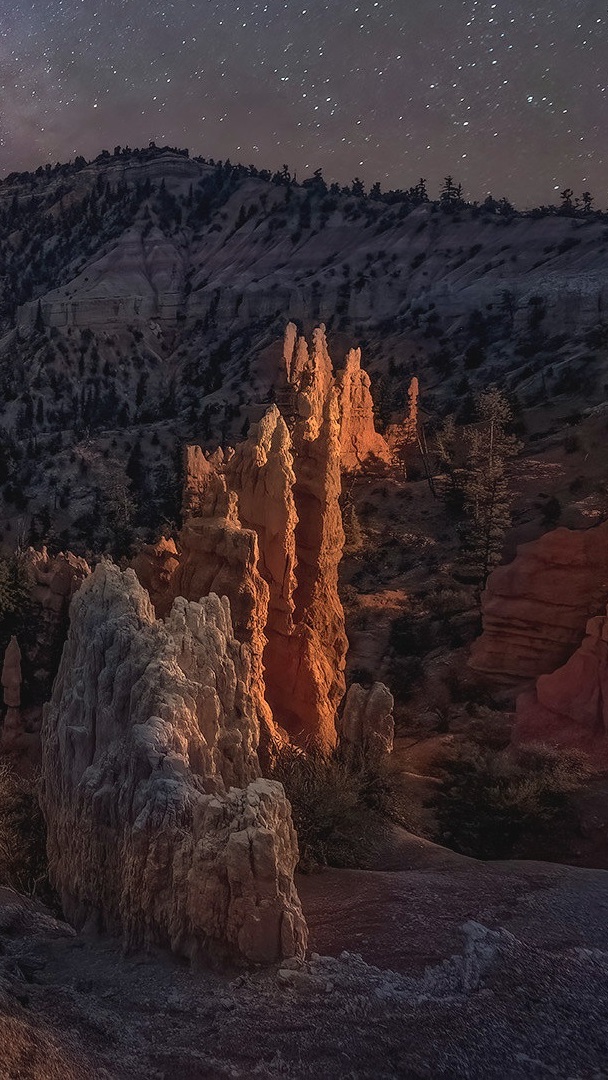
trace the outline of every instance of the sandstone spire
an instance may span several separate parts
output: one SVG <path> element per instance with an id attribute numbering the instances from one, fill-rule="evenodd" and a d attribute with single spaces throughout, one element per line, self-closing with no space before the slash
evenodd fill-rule
<path id="1" fill-rule="evenodd" d="M 280 743 L 284 732 L 302 745 L 334 746 L 336 739 L 336 712 L 345 691 L 344 669 L 347 646 L 343 611 L 338 591 L 338 570 L 344 543 L 340 502 L 342 469 L 359 470 L 368 459 L 388 461 L 390 456 L 385 440 L 375 432 L 369 378 L 362 369 L 360 350 L 350 350 L 343 370 L 335 376 L 323 326 L 314 331 L 310 346 L 291 323 L 286 329 L 282 354 L 288 398 L 284 414 L 273 404 L 237 450 L 206 455 L 200 447 L 188 447 L 185 455 L 184 522 L 177 545 L 179 562 L 164 598 L 155 595 L 156 612 L 166 611 L 177 594 L 196 601 L 212 592 L 229 597 L 236 637 L 250 646 L 264 747 Z M 156 575 L 141 558 L 135 565 L 144 584 L 155 586 Z"/>
<path id="2" fill-rule="evenodd" d="M 0 751 L 5 754 L 12 754 L 24 749 L 28 741 L 24 728 L 21 712 L 21 691 L 22 687 L 21 652 L 17 639 L 13 634 L 5 651 L 1 675 L 1 682 L 3 689 L 3 699 L 6 710 L 2 726 L 0 741 Z"/>
<path id="3" fill-rule="evenodd" d="M 313 332 L 310 348 L 303 337 L 298 337 L 295 325 L 290 323 L 285 332 L 283 355 L 287 380 L 296 397 L 296 412 L 309 422 L 309 436 L 315 439 L 314 427 L 323 413 L 323 406 L 332 388 L 336 391 L 340 432 L 340 464 L 344 471 L 357 472 L 370 460 L 376 459 L 387 464 L 391 462 L 391 453 L 384 437 L 376 432 L 370 378 L 361 366 L 361 349 L 351 349 L 346 355 L 344 367 L 335 373 L 328 349 L 324 325 Z M 303 417 L 302 410 L 310 409 L 309 417 Z"/>
<path id="4" fill-rule="evenodd" d="M 347 354 L 344 368 L 337 373 L 336 385 L 340 407 L 340 427 L 341 465 L 344 470 L 350 472 L 358 472 L 369 459 L 376 459 L 387 464 L 391 462 L 391 453 L 384 437 L 376 432 L 370 379 L 368 374 L 361 368 L 361 349 L 351 349 Z"/>

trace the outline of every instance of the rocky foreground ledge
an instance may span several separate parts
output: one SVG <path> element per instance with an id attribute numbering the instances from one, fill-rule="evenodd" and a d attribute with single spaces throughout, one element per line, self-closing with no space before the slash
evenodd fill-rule
<path id="1" fill-rule="evenodd" d="M 540 864 L 478 864 L 465 861 L 459 869 L 406 871 L 395 873 L 330 871 L 299 882 L 314 951 L 306 962 L 290 959 L 260 973 L 222 975 L 189 968 L 162 952 L 123 957 L 116 942 L 74 934 L 71 928 L 6 890 L 0 897 L 0 1075 L 38 1080 L 204 1080 L 351 1078 L 355 1080 L 523 1080 L 553 1078 L 603 1080 L 608 1054 L 608 874 Z"/>

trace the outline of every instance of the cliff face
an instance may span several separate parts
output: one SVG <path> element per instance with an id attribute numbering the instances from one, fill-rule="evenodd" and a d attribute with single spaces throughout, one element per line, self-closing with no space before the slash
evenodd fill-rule
<path id="1" fill-rule="evenodd" d="M 470 663 L 474 669 L 506 680 L 529 679 L 554 671 L 570 657 L 582 640 L 588 619 L 602 610 L 608 600 L 608 522 L 593 529 L 578 531 L 561 528 L 545 534 L 535 541 L 520 546 L 513 562 L 496 570 L 490 575 L 482 600 L 483 633 L 473 646 Z"/>
<path id="2" fill-rule="evenodd" d="M 598 616 L 588 621 L 584 640 L 565 665 L 537 680 L 535 688 L 518 696 L 516 718 L 513 736 L 515 743 L 544 742 L 581 749 L 588 754 L 593 765 L 602 770 L 608 766 L 608 611 L 605 616 Z"/>
<path id="3" fill-rule="evenodd" d="M 121 934 L 127 946 L 156 941 L 188 957 L 213 956 L 268 962 L 303 952 L 307 933 L 293 882 L 297 843 L 282 786 L 260 778 L 256 751 L 259 734 L 250 648 L 234 637 L 228 601 L 212 594 L 196 604 L 177 598 L 165 622 L 157 621 L 149 598 L 130 569 L 122 574 L 114 565 L 102 562 L 72 602 L 70 631 L 50 704 L 45 708 L 42 801 L 47 826 L 50 874 L 68 917 L 79 927 L 92 920 Z"/>

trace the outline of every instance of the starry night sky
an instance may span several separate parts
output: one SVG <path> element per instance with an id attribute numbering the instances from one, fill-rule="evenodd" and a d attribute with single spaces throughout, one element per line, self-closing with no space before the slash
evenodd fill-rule
<path id="1" fill-rule="evenodd" d="M 238 3 L 213 0 L 0 0 L 0 175 L 124 145 L 145 146 L 150 141 L 190 147 L 191 153 L 274 169 L 286 163 L 302 177 L 321 166 L 326 180 L 381 182 L 383 187 L 408 187 L 424 176 L 433 196 L 446 173 L 453 174 L 470 198 L 505 194 L 521 207 L 556 200 L 555 188 L 591 189 L 598 208 L 608 207 L 608 7 L 605 0 L 547 0 L 534 4 L 503 0 L 248 0 Z"/>

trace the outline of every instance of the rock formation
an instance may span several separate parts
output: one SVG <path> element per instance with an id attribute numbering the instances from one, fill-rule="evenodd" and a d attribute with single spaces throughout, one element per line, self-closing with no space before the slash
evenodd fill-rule
<path id="1" fill-rule="evenodd" d="M 23 561 L 26 575 L 29 580 L 32 601 L 34 630 L 30 640 L 21 643 L 24 659 L 24 684 L 29 683 L 28 672 L 35 672 L 36 687 L 34 692 L 36 700 L 41 703 L 48 698 L 53 678 L 56 672 L 67 630 L 69 604 L 73 596 L 90 573 L 90 568 L 85 560 L 68 552 L 50 556 L 45 546 L 39 551 L 30 547 L 24 552 Z"/>
<path id="2" fill-rule="evenodd" d="M 336 739 L 335 714 L 345 691 L 344 669 L 347 646 L 343 611 L 338 592 L 338 569 L 345 541 L 340 507 L 341 469 L 358 470 L 371 457 L 388 463 L 390 456 L 385 440 L 375 432 L 369 377 L 362 371 L 360 350 L 349 352 L 344 369 L 335 376 L 323 326 L 314 331 L 310 346 L 291 323 L 286 330 L 282 352 L 285 380 L 282 410 L 273 404 L 238 449 L 207 455 L 196 445 L 186 449 L 183 506 L 184 523 L 176 549 L 148 548 L 132 563 L 154 602 L 158 614 L 165 614 L 178 594 L 194 601 L 213 592 L 229 598 L 236 637 L 252 649 L 258 708 L 265 751 L 281 743 L 284 732 L 301 745 L 334 746 Z"/>
<path id="3" fill-rule="evenodd" d="M 537 540 L 520 546 L 513 563 L 497 568 L 490 576 L 482 599 L 483 633 L 473 646 L 470 663 L 475 670 L 506 680 L 535 678 L 555 670 L 569 658 L 582 640 L 588 618 L 601 612 L 608 601 L 608 522 L 586 531 L 573 531 L 562 527 L 547 533 Z"/>
<path id="4" fill-rule="evenodd" d="M 5 652 L 1 676 L 1 682 L 3 689 L 4 704 L 10 709 L 19 708 L 21 701 L 21 685 L 22 681 L 21 668 L 21 651 L 15 636 L 11 636 L 10 640 Z"/>
<path id="5" fill-rule="evenodd" d="M 237 494 L 229 488 L 226 472 L 227 462 L 220 450 L 207 459 L 199 448 L 189 448 L 187 449 L 185 506 L 190 507 L 191 515 L 185 518 L 179 537 L 180 563 L 169 584 L 170 601 L 179 596 L 195 601 L 212 593 L 227 597 L 230 603 L 234 631 L 239 641 L 247 645 L 251 652 L 252 686 L 262 738 L 263 752 L 271 756 L 281 740 L 265 696 L 263 657 L 266 641 L 265 629 L 268 615 L 269 587 L 259 571 L 259 545 L 256 530 L 243 527 L 239 519 Z"/>
<path id="6" fill-rule="evenodd" d="M 131 566 L 135 571 L 140 582 L 148 592 L 158 615 L 162 617 L 167 614 L 170 606 L 169 599 L 172 579 L 179 566 L 179 555 L 174 540 L 163 536 L 157 543 L 144 545 L 132 561 Z"/>
<path id="7" fill-rule="evenodd" d="M 345 367 L 336 374 L 336 385 L 340 407 L 340 430 L 341 464 L 343 469 L 348 472 L 358 472 L 371 457 L 388 464 L 391 460 L 391 453 L 384 437 L 376 432 L 369 375 L 361 367 L 361 349 L 351 349 L 346 356 Z"/>
<path id="8" fill-rule="evenodd" d="M 338 724 L 339 746 L 345 760 L 354 763 L 366 763 L 372 766 L 377 765 L 385 755 L 392 751 L 394 740 L 393 696 L 383 683 L 375 683 L 367 690 L 357 683 L 353 683 L 349 688 Z"/>
<path id="9" fill-rule="evenodd" d="M 309 419 L 309 432 L 314 434 L 331 390 L 335 390 L 338 412 L 340 459 L 342 470 L 357 473 L 371 458 L 390 464 L 391 453 L 384 437 L 376 432 L 369 375 L 361 368 L 361 349 L 351 349 L 346 355 L 344 368 L 334 373 L 334 367 L 328 351 L 324 325 L 313 332 L 310 348 L 305 338 L 298 336 L 296 325 L 289 323 L 286 329 L 283 347 L 283 360 L 288 385 L 296 397 L 295 411 L 303 419 Z"/>
<path id="10" fill-rule="evenodd" d="M 11 636 L 9 643 L 5 651 L 1 676 L 1 682 L 3 689 L 3 699 L 6 709 L 0 737 L 0 752 L 11 755 L 29 749 L 28 743 L 32 740 L 25 730 L 20 708 L 21 704 L 22 673 L 21 668 L 21 651 L 15 636 Z"/>
<path id="11" fill-rule="evenodd" d="M 419 391 L 419 380 L 415 376 L 411 379 L 408 391 L 408 412 L 402 423 L 389 425 L 386 434 L 386 440 L 393 458 L 403 460 L 407 458 L 408 453 L 418 440 L 418 413 Z"/>
<path id="12" fill-rule="evenodd" d="M 153 941 L 191 958 L 203 956 L 265 962 L 304 953 L 306 930 L 293 880 L 298 851 L 287 802 L 280 784 L 260 779 L 257 755 L 258 725 L 250 648 L 234 637 L 228 601 L 211 594 L 195 604 L 178 597 L 165 621 L 157 621 L 151 602 L 131 569 L 121 573 L 112 563 L 101 563 L 72 602 L 70 631 L 44 722 L 42 804 L 47 824 L 50 877 L 68 917 L 78 926 L 93 923 L 120 932 L 127 947 Z"/>
<path id="13" fill-rule="evenodd" d="M 587 622 L 586 635 L 581 645 L 565 664 L 552 673 L 540 676 L 534 689 L 520 694 L 517 701 L 516 721 L 513 736 L 515 742 L 544 742 L 567 747 L 576 747 L 588 753 L 594 766 L 603 770 L 608 767 L 608 608 L 606 615 L 592 618 Z"/>
<path id="14" fill-rule="evenodd" d="M 296 339 L 289 358 L 290 326 L 285 341 L 287 371 L 295 397 L 295 412 L 292 423 L 292 435 L 295 482 L 293 492 L 298 523 L 296 528 L 297 584 L 294 594 L 295 642 L 291 642 L 280 664 L 285 676 L 276 687 L 277 705 L 289 731 L 327 747 L 335 743 L 335 713 L 345 691 L 344 669 L 347 646 L 343 610 L 338 591 L 338 569 L 345 542 L 339 501 L 341 490 L 341 418 L 338 392 L 335 385 L 323 327 L 315 331 L 310 349 L 302 338 Z"/>

